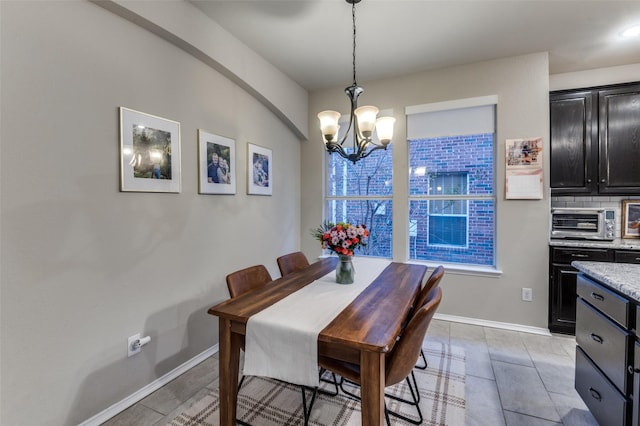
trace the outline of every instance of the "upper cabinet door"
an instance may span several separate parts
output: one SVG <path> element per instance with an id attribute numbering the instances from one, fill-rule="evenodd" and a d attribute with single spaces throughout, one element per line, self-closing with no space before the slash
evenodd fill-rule
<path id="1" fill-rule="evenodd" d="M 622 88 L 599 91 L 599 152 L 600 156 L 599 177 L 599 193 L 616 194 L 640 194 L 640 84 Z"/>
<path id="2" fill-rule="evenodd" d="M 550 165 L 550 185 L 554 194 L 587 194 L 597 190 L 596 182 L 597 178 L 597 153 L 595 149 L 595 144 L 597 132 L 596 126 L 592 125 L 594 98 L 592 91 L 552 94 L 550 95 Z"/>

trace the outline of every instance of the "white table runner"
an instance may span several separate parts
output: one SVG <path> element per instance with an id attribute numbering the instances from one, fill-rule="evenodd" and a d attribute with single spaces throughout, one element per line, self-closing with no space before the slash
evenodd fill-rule
<path id="1" fill-rule="evenodd" d="M 318 334 L 370 284 L 391 262 L 387 260 L 354 256 L 353 261 L 355 272 L 354 284 L 343 285 L 335 283 L 335 270 L 331 272 L 248 319 L 246 330 L 246 348 L 243 374 L 247 375 L 266 376 L 292 383 L 314 387 L 319 385 L 317 352 Z"/>

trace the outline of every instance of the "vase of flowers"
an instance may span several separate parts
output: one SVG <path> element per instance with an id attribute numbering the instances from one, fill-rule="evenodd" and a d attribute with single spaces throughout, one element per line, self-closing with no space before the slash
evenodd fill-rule
<path id="1" fill-rule="evenodd" d="M 348 223 L 340 222 L 336 224 L 326 222 L 321 226 L 312 232 L 314 237 L 320 241 L 323 249 L 327 249 L 337 254 L 339 259 L 336 269 L 336 282 L 343 284 L 350 284 L 354 282 L 354 277 L 355 271 L 353 267 L 352 258 L 354 254 L 354 250 L 361 246 L 365 246 L 369 233 L 365 225 L 353 225 Z"/>

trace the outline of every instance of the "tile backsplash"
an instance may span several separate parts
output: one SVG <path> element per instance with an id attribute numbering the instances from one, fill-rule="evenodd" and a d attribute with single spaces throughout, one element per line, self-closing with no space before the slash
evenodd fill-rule
<path id="1" fill-rule="evenodd" d="M 635 199 L 640 199 L 640 196 L 551 196 L 551 208 L 561 207 L 578 208 L 584 207 L 601 208 L 613 208 L 616 212 L 616 238 L 621 238 L 621 225 L 622 221 L 621 212 L 621 204 L 622 200 Z"/>

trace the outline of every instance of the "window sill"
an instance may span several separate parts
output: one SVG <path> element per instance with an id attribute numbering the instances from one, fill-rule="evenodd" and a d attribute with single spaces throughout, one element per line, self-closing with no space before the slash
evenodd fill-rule
<path id="1" fill-rule="evenodd" d="M 462 275 L 464 275 L 494 277 L 502 277 L 503 271 L 494 267 L 475 265 L 469 265 L 446 263 L 414 260 L 410 260 L 405 263 L 424 265 L 428 267 L 430 271 L 440 265 L 444 267 L 447 273 Z M 317 257 L 320 259 L 336 255 L 323 254 Z"/>
<path id="2" fill-rule="evenodd" d="M 475 265 L 468 265 L 447 263 L 411 260 L 406 263 L 427 265 L 426 266 L 431 270 L 440 265 L 444 267 L 447 273 L 462 275 L 464 275 L 494 277 L 502 277 L 503 271 L 495 267 Z"/>

